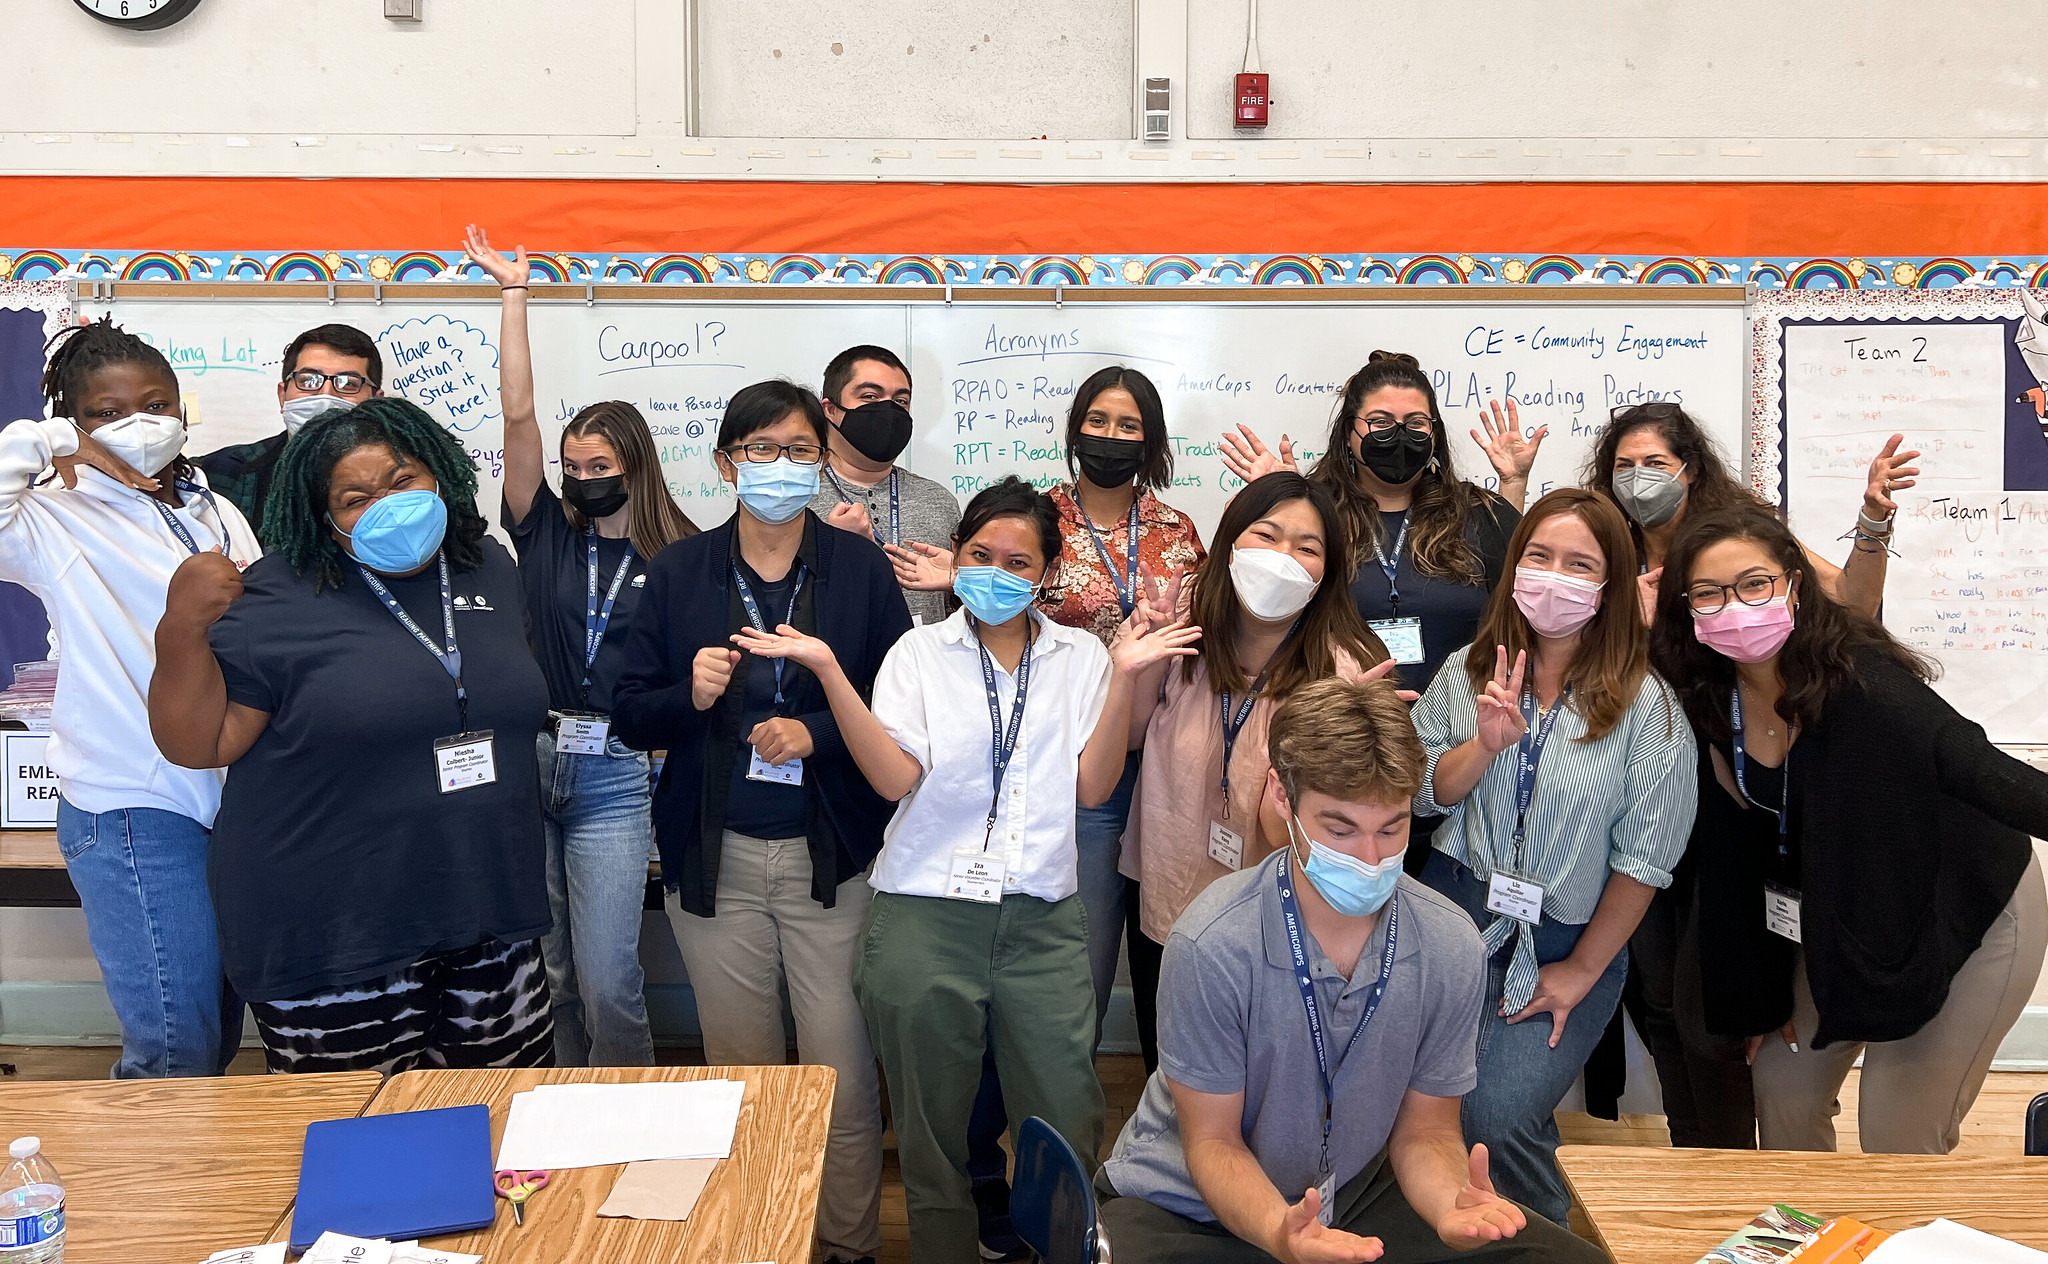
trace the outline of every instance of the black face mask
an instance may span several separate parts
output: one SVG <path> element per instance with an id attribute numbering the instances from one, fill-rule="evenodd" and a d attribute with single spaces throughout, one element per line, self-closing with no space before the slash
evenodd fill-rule
<path id="1" fill-rule="evenodd" d="M 1419 432 L 1402 425 L 1377 433 L 1369 433 L 1360 439 L 1358 459 L 1373 475 L 1389 485 L 1399 486 L 1414 480 L 1427 468 L 1433 457 L 1434 437 L 1432 432 Z"/>
<path id="2" fill-rule="evenodd" d="M 627 503 L 628 496 L 623 475 L 586 479 L 580 479 L 564 474 L 561 499 L 588 519 L 605 518 L 615 513 Z"/>
<path id="3" fill-rule="evenodd" d="M 862 455 L 872 461 L 891 464 L 904 449 L 912 437 L 912 417 L 906 408 L 892 400 L 878 400 L 844 411 L 838 426 L 840 434 Z"/>
<path id="4" fill-rule="evenodd" d="M 1118 439 L 1096 435 L 1082 434 L 1073 439 L 1072 448 L 1082 473 L 1094 485 L 1106 489 L 1117 488 L 1133 480 L 1144 464 L 1144 445 L 1142 441 Z"/>

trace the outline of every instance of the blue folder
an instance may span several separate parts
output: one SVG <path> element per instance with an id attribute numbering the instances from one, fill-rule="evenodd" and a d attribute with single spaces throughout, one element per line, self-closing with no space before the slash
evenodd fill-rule
<path id="1" fill-rule="evenodd" d="M 317 1122 L 307 1128 L 290 1242 L 294 1254 L 308 1250 L 323 1232 L 331 1230 L 358 1237 L 410 1240 L 489 1227 L 496 1215 L 488 1107 L 468 1106 Z"/>

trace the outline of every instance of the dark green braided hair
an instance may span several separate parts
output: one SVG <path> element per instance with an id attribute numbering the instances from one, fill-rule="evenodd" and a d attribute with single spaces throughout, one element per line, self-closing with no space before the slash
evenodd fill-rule
<path id="1" fill-rule="evenodd" d="M 431 474 L 448 509 L 449 525 L 443 545 L 452 568 L 471 571 L 481 565 L 486 523 L 474 505 L 478 486 L 476 468 L 460 443 L 425 411 L 401 397 L 375 397 L 347 410 L 330 413 L 311 422 L 287 442 L 278 459 L 263 516 L 262 542 L 267 550 L 285 555 L 298 575 L 316 569 L 316 592 L 340 586 L 348 556 L 334 538 L 327 508 L 333 469 L 345 455 L 364 445 L 386 446 L 418 462 Z"/>

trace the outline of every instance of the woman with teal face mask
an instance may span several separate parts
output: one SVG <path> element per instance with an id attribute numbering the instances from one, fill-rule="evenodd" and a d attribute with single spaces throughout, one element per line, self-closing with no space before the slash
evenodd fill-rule
<path id="1" fill-rule="evenodd" d="M 460 444 L 430 416 L 404 399 L 380 398 L 310 421 L 280 455 L 263 524 L 273 551 L 242 575 L 216 553 L 197 553 L 172 578 L 150 695 L 151 732 L 168 758 L 184 766 L 228 769 L 212 843 L 211 883 L 226 974 L 252 1007 L 271 1072 L 410 1069 L 415 1066 L 539 1066 L 553 1063 L 553 1035 L 539 939 L 549 924 L 533 744 L 548 712 L 545 687 L 527 644 L 514 565 L 475 509 L 476 471 Z"/>

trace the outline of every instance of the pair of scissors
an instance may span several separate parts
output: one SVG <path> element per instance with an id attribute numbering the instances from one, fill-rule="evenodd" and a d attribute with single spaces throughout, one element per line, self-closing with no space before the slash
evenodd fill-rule
<path id="1" fill-rule="evenodd" d="M 524 1204 L 532 1195 L 547 1186 L 550 1175 L 545 1171 L 528 1171 L 500 1170 L 495 1175 L 496 1195 L 511 1202 L 514 1208 L 516 1225 L 523 1227 Z"/>

